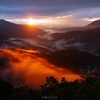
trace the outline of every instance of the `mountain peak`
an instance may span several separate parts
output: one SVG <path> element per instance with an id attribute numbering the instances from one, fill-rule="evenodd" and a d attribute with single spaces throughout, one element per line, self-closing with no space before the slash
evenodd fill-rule
<path id="1" fill-rule="evenodd" d="M 0 22 L 10 22 L 4 19 L 0 19 Z"/>
<path id="2" fill-rule="evenodd" d="M 99 27 L 100 25 L 100 20 L 95 20 L 97 21 L 94 21 L 87 26 L 89 27 Z"/>
<path id="3" fill-rule="evenodd" d="M 2 19 L 0 19 L 0 24 L 2 22 L 6 22 L 6 20 Z"/>
<path id="4" fill-rule="evenodd" d="M 9 38 L 13 37 L 16 38 L 20 38 L 18 37 L 23 38 L 32 38 L 30 39 L 36 38 L 39 36 L 37 35 L 42 35 L 47 34 L 45 31 L 39 28 L 35 27 L 31 27 L 31 28 L 27 25 L 23 25 L 17 24 L 7 21 L 3 19 L 0 19 L 0 39 L 1 37 L 4 38 L 2 37 L 6 38 L 5 37 Z"/>
<path id="5" fill-rule="evenodd" d="M 0 21 L 6 21 L 4 19 L 0 19 Z"/>
<path id="6" fill-rule="evenodd" d="M 6 20 L 2 19 L 0 19 L 0 25 L 6 25 L 15 24 L 13 23 L 12 23 Z"/>

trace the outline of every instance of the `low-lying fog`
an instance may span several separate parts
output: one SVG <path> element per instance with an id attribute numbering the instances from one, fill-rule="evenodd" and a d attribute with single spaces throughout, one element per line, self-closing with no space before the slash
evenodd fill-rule
<path id="1" fill-rule="evenodd" d="M 30 86 L 37 88 L 39 88 L 40 85 L 45 83 L 45 80 L 47 76 L 54 76 L 60 81 L 63 76 L 64 78 L 65 76 L 66 80 L 70 81 L 80 78 L 79 74 L 76 74 L 71 71 L 71 70 L 63 68 L 64 67 L 58 67 L 50 63 L 45 59 L 37 55 L 41 54 L 37 51 L 29 50 L 13 49 L 0 49 L 0 76 L 4 77 L 4 78 L 10 82 L 15 86 L 17 86 L 19 84 L 21 85 L 24 81 L 24 83 L 29 85 Z"/>

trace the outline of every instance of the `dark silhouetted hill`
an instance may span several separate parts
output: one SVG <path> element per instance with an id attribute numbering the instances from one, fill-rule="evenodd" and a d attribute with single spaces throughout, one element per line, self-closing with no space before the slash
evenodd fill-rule
<path id="1" fill-rule="evenodd" d="M 20 25 L 12 23 L 8 21 L 6 21 L 2 19 L 0 21 L 0 41 L 2 38 L 2 40 L 6 38 L 12 38 L 10 37 L 19 38 L 32 38 L 30 39 L 35 38 L 39 35 L 43 35 L 47 33 L 41 29 L 38 28 L 34 26 L 24 25 Z"/>
<path id="2" fill-rule="evenodd" d="M 86 26 L 88 27 L 92 27 L 90 28 L 95 27 L 100 27 L 100 20 L 95 20 L 97 21 L 94 21 L 91 23 Z"/>
<path id="3" fill-rule="evenodd" d="M 57 66 L 61 66 L 65 68 L 67 68 L 73 70 L 75 72 L 76 71 L 77 73 L 82 66 L 95 65 L 99 65 L 100 63 L 100 57 L 98 56 L 93 55 L 89 53 L 84 52 L 77 50 L 73 49 L 70 49 L 66 50 L 61 50 L 53 52 L 45 56 L 49 62 L 55 64 Z"/>

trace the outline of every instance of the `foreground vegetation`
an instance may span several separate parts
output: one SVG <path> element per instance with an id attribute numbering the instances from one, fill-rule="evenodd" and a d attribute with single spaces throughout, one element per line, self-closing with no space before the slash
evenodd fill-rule
<path id="1" fill-rule="evenodd" d="M 98 69 L 95 74 L 92 69 L 93 69 L 92 66 L 89 72 L 89 74 L 86 74 L 86 73 L 81 76 L 81 79 L 73 81 L 74 82 L 69 82 L 63 77 L 60 82 L 53 76 L 49 77 L 46 77 L 46 81 L 45 84 L 40 86 L 41 88 L 41 90 L 36 90 L 25 85 L 15 88 L 1 77 L 0 78 L 0 100 L 47 100 L 45 99 L 52 100 L 100 100 L 100 76 L 99 69 Z"/>

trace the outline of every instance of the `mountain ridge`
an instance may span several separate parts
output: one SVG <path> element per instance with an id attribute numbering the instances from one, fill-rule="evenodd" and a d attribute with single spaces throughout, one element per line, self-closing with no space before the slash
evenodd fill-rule
<path id="1" fill-rule="evenodd" d="M 28 38 L 33 38 L 39 36 L 37 35 L 41 35 L 48 34 L 43 30 L 34 26 L 25 25 L 21 25 L 13 23 L 10 22 L 3 19 L 1 19 L 0 22 L 0 37 L 4 36 L 9 38 L 12 37 L 19 38 L 17 37 Z"/>
<path id="2" fill-rule="evenodd" d="M 94 21 L 87 25 L 89 27 L 100 27 L 100 20 L 95 20 L 97 21 Z"/>

